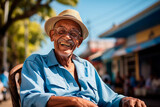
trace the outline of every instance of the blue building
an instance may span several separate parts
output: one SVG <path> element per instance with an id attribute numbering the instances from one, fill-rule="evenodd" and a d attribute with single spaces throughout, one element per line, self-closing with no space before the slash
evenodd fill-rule
<path id="1" fill-rule="evenodd" d="M 113 78 L 119 73 L 121 77 L 127 76 L 127 75 L 131 74 L 135 76 L 136 80 L 140 80 L 140 76 L 143 76 L 145 80 L 152 74 L 160 77 L 160 48 L 160 1 L 158 1 L 158 2 L 154 4 L 140 13 L 124 22 L 122 24 L 115 26 L 109 30 L 105 32 L 98 37 L 103 38 L 111 38 L 109 37 L 115 38 L 119 41 L 120 39 L 124 40 L 122 44 L 104 52 L 101 56 L 94 59 L 93 60 L 97 59 L 102 61 L 106 64 L 107 70 Z"/>

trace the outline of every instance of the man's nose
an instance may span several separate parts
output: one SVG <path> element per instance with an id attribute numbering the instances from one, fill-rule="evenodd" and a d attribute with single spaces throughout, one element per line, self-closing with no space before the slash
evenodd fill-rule
<path id="1" fill-rule="evenodd" d="M 71 36 L 67 33 L 65 36 L 67 39 L 71 39 Z"/>

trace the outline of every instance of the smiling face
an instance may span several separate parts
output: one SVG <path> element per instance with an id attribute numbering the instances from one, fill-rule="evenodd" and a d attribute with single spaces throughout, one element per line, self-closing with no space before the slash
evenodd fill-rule
<path id="1" fill-rule="evenodd" d="M 63 19 L 63 20 L 58 21 L 55 26 L 53 30 L 50 31 L 50 35 L 51 41 L 54 41 L 54 44 L 55 52 L 59 54 L 60 55 L 64 56 L 68 56 L 74 53 L 72 52 L 77 48 L 75 47 L 79 47 L 83 40 L 83 37 L 81 37 L 81 29 L 79 25 L 75 22 L 71 20 L 67 19 Z"/>

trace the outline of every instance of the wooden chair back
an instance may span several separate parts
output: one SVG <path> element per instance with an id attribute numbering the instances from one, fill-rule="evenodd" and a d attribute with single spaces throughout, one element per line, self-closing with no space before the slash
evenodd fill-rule
<path id="1" fill-rule="evenodd" d="M 12 104 L 13 107 L 21 107 L 20 93 L 18 92 L 20 92 L 19 88 L 20 90 L 21 78 L 21 71 L 23 64 L 20 64 L 11 69 L 11 71 L 9 73 L 9 84 L 8 82 L 9 86 L 10 94 L 11 94 Z"/>

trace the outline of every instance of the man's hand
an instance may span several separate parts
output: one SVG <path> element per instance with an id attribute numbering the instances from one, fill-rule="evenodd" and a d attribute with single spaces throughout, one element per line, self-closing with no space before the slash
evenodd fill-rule
<path id="1" fill-rule="evenodd" d="M 84 98 L 75 97 L 74 102 L 76 107 L 99 107 L 97 105 L 90 101 L 83 99 Z"/>
<path id="2" fill-rule="evenodd" d="M 145 101 L 142 101 L 136 98 L 130 97 L 126 97 L 122 98 L 122 107 L 146 107 L 145 103 L 143 102 Z"/>
<path id="3" fill-rule="evenodd" d="M 47 107 L 99 107 L 97 105 L 90 101 L 77 97 L 70 97 L 56 96 L 51 96 L 51 97 L 47 103 Z"/>

